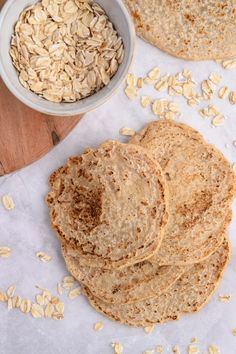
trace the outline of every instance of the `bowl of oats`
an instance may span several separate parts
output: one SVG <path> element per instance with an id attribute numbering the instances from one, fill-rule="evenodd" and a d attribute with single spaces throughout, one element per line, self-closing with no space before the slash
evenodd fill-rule
<path id="1" fill-rule="evenodd" d="M 131 65 L 134 52 L 135 38 L 135 33 L 132 21 L 122 0 L 98 0 L 94 1 L 80 0 L 43 0 L 39 1 L 17 0 L 8 0 L 2 8 L 0 16 L 0 75 L 11 92 L 20 100 L 28 106 L 36 110 L 50 115 L 63 116 L 71 116 L 87 112 L 106 102 L 117 90 L 125 78 Z"/>

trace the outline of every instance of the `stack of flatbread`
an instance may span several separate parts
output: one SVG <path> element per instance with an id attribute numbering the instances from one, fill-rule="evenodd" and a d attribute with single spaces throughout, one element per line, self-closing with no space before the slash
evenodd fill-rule
<path id="1" fill-rule="evenodd" d="M 96 309 L 112 319 L 133 326 L 148 326 L 170 320 L 176 320 L 183 314 L 195 312 L 207 303 L 217 286 L 229 259 L 230 249 L 226 231 L 231 220 L 231 204 L 236 194 L 236 177 L 230 165 L 221 153 L 214 147 L 208 144 L 199 133 L 186 125 L 164 120 L 160 120 L 149 124 L 127 144 L 122 144 L 116 141 L 107 141 L 95 149 L 88 149 L 81 156 L 70 158 L 65 166 L 54 172 L 50 178 L 51 190 L 47 197 L 52 225 L 61 241 L 62 253 L 69 271 L 81 284 L 90 302 Z"/>

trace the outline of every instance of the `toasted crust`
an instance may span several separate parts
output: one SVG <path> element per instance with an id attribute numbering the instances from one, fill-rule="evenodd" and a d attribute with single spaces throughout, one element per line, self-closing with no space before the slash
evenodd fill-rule
<path id="1" fill-rule="evenodd" d="M 138 134 L 131 139 L 130 143 L 139 144 L 149 150 L 160 164 L 167 179 L 170 193 L 169 220 L 164 232 L 164 238 L 158 253 L 150 260 L 160 265 L 176 264 L 175 265 L 193 264 L 206 258 L 216 250 L 223 241 L 223 236 L 231 220 L 231 203 L 236 194 L 236 178 L 229 163 L 219 151 L 211 145 L 206 143 L 200 134 L 187 125 L 164 120 L 160 120 L 149 124 Z"/>
<path id="2" fill-rule="evenodd" d="M 84 286 L 84 292 L 91 304 L 95 309 L 111 319 L 135 327 L 143 327 L 161 323 L 172 320 L 178 320 L 184 314 L 196 312 L 200 310 L 210 299 L 212 295 L 219 283 L 230 257 L 230 248 L 228 240 L 226 238 L 216 252 L 203 262 L 193 265 L 188 271 L 181 276 L 167 292 L 157 297 L 148 300 L 137 302 L 133 304 L 108 304 L 93 296 L 89 289 Z"/>
<path id="3" fill-rule="evenodd" d="M 114 141 L 108 141 L 95 150 L 89 149 L 79 157 L 69 158 L 67 165 L 55 172 L 50 178 L 51 190 L 47 197 L 51 220 L 53 226 L 61 240 L 68 245 L 71 254 L 79 256 L 87 266 L 103 267 L 109 269 L 134 263 L 146 259 L 156 252 L 160 246 L 163 236 L 163 229 L 166 224 L 168 215 L 168 194 L 166 182 L 159 165 L 152 158 L 146 150 L 138 146 L 122 144 Z"/>
<path id="4" fill-rule="evenodd" d="M 168 53 L 177 57 L 193 60 L 200 60 L 229 58 L 236 55 L 236 2 L 229 0 L 225 1 L 217 0 L 200 1 L 178 0 L 174 1 L 166 0 L 124 0 L 134 20 L 137 34 L 141 37 L 155 46 Z"/>

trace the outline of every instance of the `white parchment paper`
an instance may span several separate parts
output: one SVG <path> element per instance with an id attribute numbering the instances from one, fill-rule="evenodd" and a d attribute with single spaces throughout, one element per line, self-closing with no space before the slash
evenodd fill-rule
<path id="1" fill-rule="evenodd" d="M 216 344 L 223 354 L 236 354 L 236 338 L 231 333 L 236 324 L 236 220 L 234 216 L 229 232 L 233 247 L 233 256 L 220 287 L 208 305 L 198 314 L 185 316 L 181 320 L 156 327 L 152 334 L 147 334 L 141 329 L 133 329 L 108 320 L 91 308 L 86 299 L 82 296 L 72 301 L 65 294 L 61 297 L 65 303 L 65 319 L 61 321 L 35 319 L 16 310 L 8 312 L 5 304 L 0 303 L 0 354 L 105 354 L 114 353 L 110 343 L 117 340 L 123 344 L 125 354 L 140 354 L 147 350 L 153 349 L 159 344 L 165 348 L 164 353 L 172 353 L 172 346 L 179 344 L 182 353 L 187 353 L 187 346 L 193 336 L 198 337 L 201 353 L 206 352 L 209 344 Z M 150 110 L 141 108 L 138 101 L 128 101 L 121 88 L 115 97 L 97 110 L 88 114 L 65 140 L 44 158 L 19 172 L 0 178 L 0 196 L 8 192 L 15 201 L 15 210 L 7 211 L 0 204 L 0 246 L 9 246 L 14 251 L 9 259 L 0 259 L 0 289 L 5 290 L 12 284 L 17 285 L 16 294 L 33 300 L 37 293 L 36 284 L 46 287 L 56 295 L 56 285 L 67 273 L 60 252 L 59 243 L 49 225 L 48 213 L 44 198 L 48 190 L 47 178 L 53 170 L 65 163 L 67 157 L 81 153 L 87 146 L 95 147 L 104 140 L 111 138 L 127 141 L 125 137 L 119 137 L 119 129 L 125 125 L 139 131 L 147 122 L 156 119 Z M 196 81 L 200 82 L 212 72 L 219 72 L 224 77 L 219 87 L 226 85 L 236 91 L 236 70 L 226 71 L 215 62 L 188 62 L 174 58 L 138 39 L 133 72 L 138 76 L 142 76 L 155 66 L 159 66 L 163 73 L 176 73 L 184 68 L 192 69 Z M 236 138 L 236 107 L 229 104 L 228 100 L 219 100 L 216 95 L 213 101 L 227 118 L 224 127 L 211 128 L 210 120 L 201 118 L 198 113 L 198 108 L 188 107 L 184 98 L 172 98 L 181 103 L 182 115 L 179 120 L 185 122 L 198 129 L 208 141 L 215 144 L 232 162 L 236 162 L 236 148 L 232 143 Z M 44 265 L 34 256 L 37 251 L 44 251 L 53 256 L 53 261 Z M 165 93 L 160 93 L 146 86 L 141 92 L 157 98 L 167 97 Z M 232 294 L 232 300 L 228 303 L 218 302 L 218 295 L 223 293 Z M 105 325 L 101 332 L 94 332 L 93 327 L 94 323 L 102 320 Z M 199 107 L 204 107 L 208 103 L 202 103 Z"/>

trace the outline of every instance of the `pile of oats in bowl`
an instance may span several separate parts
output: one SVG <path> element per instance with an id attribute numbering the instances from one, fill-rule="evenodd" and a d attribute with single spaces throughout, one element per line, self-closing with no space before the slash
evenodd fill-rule
<path id="1" fill-rule="evenodd" d="M 108 84 L 122 62 L 124 57 L 124 50 L 123 41 L 114 28 L 103 9 L 96 3 L 85 0 L 43 0 L 23 10 L 17 22 L 11 43 L 10 53 L 13 63 L 19 74 L 19 81 L 25 88 L 52 102 L 73 102 L 92 95 Z"/>

